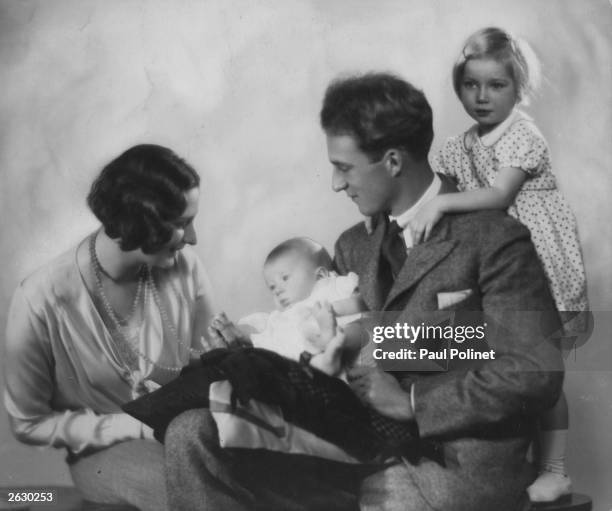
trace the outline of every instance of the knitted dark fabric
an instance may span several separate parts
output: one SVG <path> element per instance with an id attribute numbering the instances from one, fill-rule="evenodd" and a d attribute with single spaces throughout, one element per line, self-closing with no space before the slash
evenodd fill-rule
<path id="1" fill-rule="evenodd" d="M 124 405 L 122 409 L 154 428 L 156 438 L 162 440 L 166 429 L 171 420 L 183 411 L 208 406 L 208 387 L 213 381 L 227 380 L 231 383 L 233 391 L 232 401 L 245 403 L 252 399 L 265 403 L 279 406 L 286 420 L 340 447 L 353 456 L 365 462 L 381 461 L 393 455 L 402 455 L 412 461 L 424 456 L 443 462 L 437 443 L 419 440 L 415 423 L 399 422 L 381 415 L 364 405 L 345 382 L 293 361 L 267 350 L 256 348 L 214 350 L 202 355 L 202 366 L 185 369 L 179 377 L 156 391 Z"/>

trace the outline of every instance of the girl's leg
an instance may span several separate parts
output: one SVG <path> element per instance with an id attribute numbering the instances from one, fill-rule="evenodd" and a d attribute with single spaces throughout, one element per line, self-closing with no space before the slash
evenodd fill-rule
<path id="1" fill-rule="evenodd" d="M 532 502 L 544 502 L 553 501 L 571 492 L 571 479 L 566 475 L 565 460 L 569 420 L 567 401 L 563 392 L 555 406 L 540 417 L 539 452 L 538 466 L 540 475 L 527 490 Z"/>
<path id="2" fill-rule="evenodd" d="M 143 511 L 167 511 L 166 486 L 164 468 L 164 447 L 154 440 L 132 440 L 117 444 L 89 455 L 79 457 L 73 461 L 69 461 L 69 467 L 74 483 L 86 500 L 98 503 L 113 504 L 129 504 Z"/>

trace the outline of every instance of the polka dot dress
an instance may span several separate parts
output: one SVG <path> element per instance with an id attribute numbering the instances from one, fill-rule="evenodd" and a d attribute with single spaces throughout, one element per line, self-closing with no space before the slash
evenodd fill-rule
<path id="1" fill-rule="evenodd" d="M 434 169 L 455 179 L 461 191 L 473 190 L 493 185 L 499 168 L 514 167 L 524 171 L 528 176 L 512 204 L 507 212 L 528 227 L 537 252 L 543 264 L 558 310 L 563 311 L 584 311 L 588 309 L 585 273 L 575 219 L 569 205 L 557 189 L 554 176 L 551 171 L 550 154 L 545 140 L 531 119 L 523 113 L 516 111 L 488 135 L 479 138 L 476 125 L 463 134 L 450 138 L 432 162 Z"/>

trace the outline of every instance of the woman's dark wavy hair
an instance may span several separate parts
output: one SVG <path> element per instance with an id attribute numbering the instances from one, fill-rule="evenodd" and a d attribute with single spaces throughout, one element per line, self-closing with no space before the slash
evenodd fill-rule
<path id="1" fill-rule="evenodd" d="M 330 84 L 326 91 L 320 116 L 321 125 L 326 133 L 334 135 L 349 135 L 355 138 L 360 150 L 369 156 L 371 161 L 379 161 L 390 148 L 402 149 L 419 161 L 427 158 L 433 138 L 432 110 L 424 94 L 403 79 L 388 73 L 369 73 L 364 75 L 338 79 Z"/>
<path id="2" fill-rule="evenodd" d="M 105 166 L 93 183 L 87 198 L 87 204 L 102 224 L 106 234 L 113 239 L 118 239 L 121 249 L 127 251 L 140 248 L 144 253 L 154 253 L 163 247 L 171 238 L 173 230 L 172 221 L 181 216 L 186 207 L 185 192 L 199 186 L 199 176 L 191 166 L 169 149 L 158 145 L 145 144 L 132 147 Z"/>

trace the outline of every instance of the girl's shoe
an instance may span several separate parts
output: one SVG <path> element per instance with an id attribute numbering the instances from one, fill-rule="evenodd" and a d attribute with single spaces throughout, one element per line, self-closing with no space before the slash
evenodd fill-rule
<path id="1" fill-rule="evenodd" d="M 566 475 L 543 471 L 537 478 L 527 489 L 528 494 L 531 502 L 551 502 L 556 500 L 571 493 L 571 479 Z"/>

